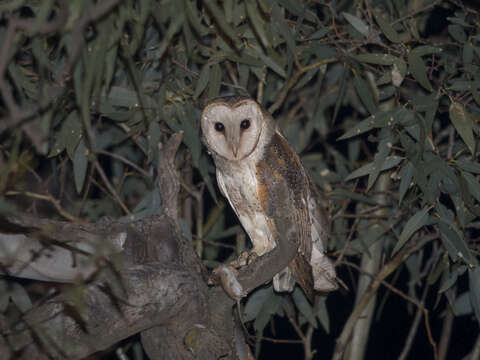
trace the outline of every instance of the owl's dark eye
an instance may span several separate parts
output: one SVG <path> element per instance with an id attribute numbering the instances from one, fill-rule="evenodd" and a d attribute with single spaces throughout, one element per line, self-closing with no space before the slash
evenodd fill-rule
<path id="1" fill-rule="evenodd" d="M 250 120 L 246 119 L 242 121 L 240 125 L 241 129 L 244 130 L 248 129 L 250 126 Z"/>
<path id="2" fill-rule="evenodd" d="M 220 122 L 216 122 L 214 126 L 215 130 L 219 132 L 223 132 L 225 129 L 224 124 Z"/>

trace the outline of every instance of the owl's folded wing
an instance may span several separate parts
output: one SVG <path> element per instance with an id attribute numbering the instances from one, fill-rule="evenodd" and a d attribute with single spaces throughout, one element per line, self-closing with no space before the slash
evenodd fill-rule
<path id="1" fill-rule="evenodd" d="M 308 178 L 297 155 L 287 142 L 280 134 L 276 133 L 272 138 L 271 142 L 266 148 L 262 159 L 258 161 L 256 168 L 260 201 L 273 227 L 272 232 L 277 243 L 284 241 L 293 242 L 299 247 L 299 253 L 289 266 L 297 280 L 308 297 L 313 295 L 313 278 L 309 260 L 311 256 L 312 247 L 311 232 L 311 226 L 309 218 L 308 205 L 306 197 L 309 190 Z"/>

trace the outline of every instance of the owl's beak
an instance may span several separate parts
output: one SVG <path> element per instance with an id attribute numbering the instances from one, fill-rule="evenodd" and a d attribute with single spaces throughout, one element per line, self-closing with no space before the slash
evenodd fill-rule
<path id="1" fill-rule="evenodd" d="M 238 149 L 238 144 L 232 144 L 232 151 L 235 157 L 237 157 Z"/>
<path id="2" fill-rule="evenodd" d="M 227 131 L 227 141 L 230 146 L 230 147 L 235 158 L 237 157 L 238 152 L 240 145 L 240 135 L 239 131 L 233 131 L 229 133 Z"/>

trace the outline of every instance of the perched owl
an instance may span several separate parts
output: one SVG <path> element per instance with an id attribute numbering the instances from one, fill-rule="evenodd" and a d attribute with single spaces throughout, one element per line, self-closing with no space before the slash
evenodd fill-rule
<path id="1" fill-rule="evenodd" d="M 302 165 L 298 156 L 279 131 L 273 119 L 260 105 L 249 97 L 235 97 L 216 98 L 206 106 L 201 117 L 201 125 L 204 142 L 212 154 L 216 167 L 217 182 L 222 193 L 228 200 L 253 243 L 253 251 L 260 256 L 274 249 L 277 243 L 276 236 L 281 232 L 283 219 L 291 219 L 295 224 L 299 245 L 297 254 L 288 267 L 273 277 L 273 284 L 276 291 L 292 291 L 297 280 L 309 299 L 313 299 L 314 291 L 327 292 L 337 289 L 336 273 L 333 265 L 324 253 L 327 234 L 327 221 L 323 209 L 316 200 L 314 186 Z"/>

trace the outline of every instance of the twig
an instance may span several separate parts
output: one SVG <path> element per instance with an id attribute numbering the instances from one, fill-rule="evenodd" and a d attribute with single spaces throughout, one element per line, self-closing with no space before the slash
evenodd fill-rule
<path id="1" fill-rule="evenodd" d="M 350 315 L 339 337 L 337 338 L 334 353 L 332 359 L 335 360 L 341 360 L 346 347 L 349 341 L 355 325 L 363 311 L 377 291 L 383 280 L 402 264 L 411 254 L 417 251 L 427 243 L 439 237 L 438 233 L 427 236 L 419 242 L 415 244 L 410 241 L 410 245 L 406 246 L 396 254 L 392 260 L 384 265 L 374 279 L 358 304 Z M 429 340 L 434 350 L 435 359 L 437 359 L 436 345 L 432 337 L 428 326 L 427 331 Z"/>
<path id="2" fill-rule="evenodd" d="M 249 333 L 249 338 L 253 339 L 255 340 L 259 338 L 264 341 L 268 341 L 274 343 L 293 344 L 300 344 L 304 342 L 301 340 L 283 339 L 279 339 L 268 337 L 259 337 L 254 335 L 250 335 Z"/>
<path id="3" fill-rule="evenodd" d="M 446 316 L 443 322 L 442 331 L 439 343 L 439 351 L 438 349 L 439 354 L 438 359 L 443 360 L 447 359 L 447 355 L 449 344 L 451 338 L 452 330 L 453 323 L 455 318 L 452 310 L 451 309 L 449 304 L 447 302 L 446 311 Z M 476 359 L 475 357 L 471 357 L 471 359 Z M 455 293 L 454 291 L 451 292 Z"/>
<path id="4" fill-rule="evenodd" d="M 61 207 L 59 200 L 55 199 L 52 195 L 48 194 L 44 195 L 45 194 L 40 194 L 27 191 L 24 192 L 20 191 L 7 191 L 5 195 L 10 196 L 22 195 L 33 198 L 50 202 L 53 205 L 60 215 L 72 222 L 76 222 L 78 223 L 85 222 L 81 219 L 69 213 Z"/>
<path id="5" fill-rule="evenodd" d="M 215 246 L 227 248 L 234 250 L 236 249 L 236 246 L 234 245 L 227 244 L 220 242 L 212 240 L 204 239 L 201 240 L 201 241 L 210 245 Z"/>
<path id="6" fill-rule="evenodd" d="M 95 169 L 96 169 L 110 193 L 115 199 L 117 202 L 119 204 L 126 214 L 130 215 L 131 213 L 130 211 L 120 198 L 118 194 L 114 188 L 110 183 L 103 169 L 98 162 L 99 161 L 95 159 L 94 164 Z"/>
<path id="7" fill-rule="evenodd" d="M 354 223 L 349 232 L 349 234 L 345 243 L 340 253 L 340 254 L 336 260 L 334 266 L 337 267 L 342 261 L 346 251 L 348 248 L 354 233 L 356 232 L 358 225 L 359 220 L 357 219 L 355 219 Z"/>
<path id="8" fill-rule="evenodd" d="M 175 59 L 171 59 L 172 63 L 173 63 L 181 68 L 186 72 L 197 78 L 200 76 L 199 73 L 196 72 L 188 68 L 186 65 L 182 64 L 176 60 Z M 221 84 L 222 85 L 230 87 L 235 88 L 242 90 L 246 93 L 248 93 L 247 89 L 244 87 L 243 86 L 222 81 Z"/>
<path id="9" fill-rule="evenodd" d="M 424 313 L 425 309 L 423 308 L 427 293 L 428 293 L 429 286 L 428 281 L 424 288 L 421 301 L 420 303 L 421 307 L 418 307 L 408 335 L 403 349 L 398 359 L 403 360 L 407 359 L 407 357 L 412 347 L 422 316 Z"/>
<path id="10" fill-rule="evenodd" d="M 295 331 L 302 341 L 304 344 L 305 340 L 305 336 L 302 331 L 298 324 L 297 324 L 295 320 L 288 310 L 286 308 L 284 304 L 282 304 L 283 311 L 284 311 L 288 319 Z M 292 309 L 296 308 L 295 307 L 293 303 L 291 303 L 291 304 Z M 292 301 L 289 298 L 290 302 Z"/>
<path id="11" fill-rule="evenodd" d="M 126 158 L 122 156 L 108 151 L 102 150 L 96 150 L 97 154 L 101 154 L 106 155 L 121 161 L 130 166 L 139 172 L 143 175 L 148 178 L 152 177 L 151 176 L 148 172 L 144 170 L 131 161 Z"/>
<path id="12" fill-rule="evenodd" d="M 415 16 L 436 6 L 439 2 L 438 0 L 422 8 L 404 16 L 397 19 L 392 22 L 391 21 L 391 25 L 394 25 L 407 19 Z"/>
<path id="13" fill-rule="evenodd" d="M 333 58 L 327 58 L 304 67 L 300 68 L 290 80 L 285 85 L 278 96 L 277 101 L 269 107 L 268 111 L 272 114 L 282 105 L 287 95 L 289 90 L 294 86 L 302 75 L 306 72 L 310 70 L 314 69 L 323 65 L 337 61 L 339 59 Z"/>
<path id="14" fill-rule="evenodd" d="M 384 280 L 381 280 L 380 283 L 394 293 L 405 299 L 406 301 L 410 302 L 416 306 L 419 307 L 423 309 L 423 304 L 422 306 L 419 302 L 400 290 L 395 287 L 388 282 Z M 373 279 L 375 279 L 375 274 L 366 271 L 356 264 L 349 261 L 344 260 L 343 263 L 344 264 L 355 269 L 360 273 L 364 275 L 366 275 L 372 278 Z"/>
<path id="15" fill-rule="evenodd" d="M 475 344 L 471 353 L 470 359 L 474 360 L 480 358 L 480 334 L 479 334 L 476 339 L 476 340 Z"/>

